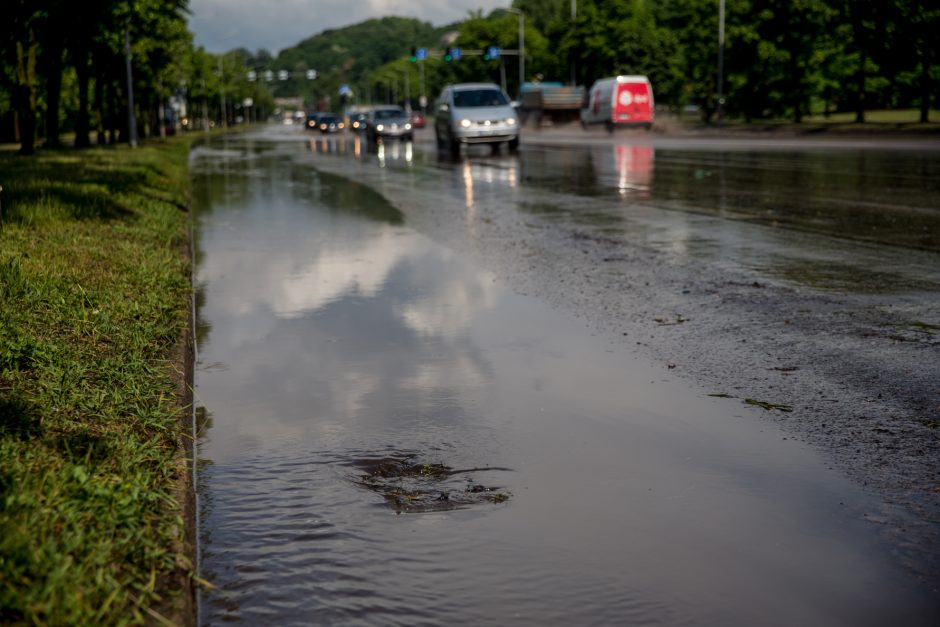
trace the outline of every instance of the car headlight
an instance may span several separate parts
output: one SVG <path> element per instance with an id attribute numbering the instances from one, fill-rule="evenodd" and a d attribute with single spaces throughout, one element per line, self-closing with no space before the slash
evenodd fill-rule
<path id="1" fill-rule="evenodd" d="M 358 121 L 354 122 L 352 124 L 353 129 L 354 128 L 359 128 L 359 124 L 360 125 Z"/>
<path id="2" fill-rule="evenodd" d="M 383 124 L 379 124 L 376 126 L 376 130 L 378 131 L 382 131 L 384 130 L 384 126 Z"/>
<path id="3" fill-rule="evenodd" d="M 327 127 L 327 125 L 325 123 L 321 123 L 320 128 L 321 130 L 325 130 Z"/>
<path id="4" fill-rule="evenodd" d="M 407 131 L 408 130 L 412 128 L 412 124 L 410 123 L 405 123 L 404 127 Z"/>
<path id="5" fill-rule="evenodd" d="M 471 121 L 468 119 L 462 119 L 459 124 L 463 128 L 469 128 L 471 125 Z"/>
<path id="6" fill-rule="evenodd" d="M 312 128 L 315 127 L 315 123 L 313 121 L 309 121 L 308 124 L 308 126 Z"/>
<path id="7" fill-rule="evenodd" d="M 516 119 L 512 117 L 510 117 L 505 120 L 505 122 L 506 124 L 511 126 L 516 124 Z"/>
<path id="8" fill-rule="evenodd" d="M 345 124 L 341 122 L 337 125 L 339 129 L 343 129 L 345 128 Z"/>

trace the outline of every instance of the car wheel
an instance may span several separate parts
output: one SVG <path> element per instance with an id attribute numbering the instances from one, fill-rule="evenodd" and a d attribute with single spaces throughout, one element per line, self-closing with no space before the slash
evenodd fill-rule
<path id="1" fill-rule="evenodd" d="M 413 139 L 413 134 L 409 133 L 410 134 L 403 135 L 402 140 L 405 141 L 412 142 L 414 138 Z"/>
<path id="2" fill-rule="evenodd" d="M 460 142 L 452 137 L 448 141 L 448 145 L 451 156 L 455 158 L 459 156 L 460 152 Z"/>
<path id="3" fill-rule="evenodd" d="M 507 145 L 510 152 L 515 152 L 519 149 L 520 138 L 517 136 L 512 139 L 508 141 Z"/>
<path id="4" fill-rule="evenodd" d="M 607 121 L 605 124 L 606 129 L 608 133 L 613 134 L 615 130 L 615 125 L 612 121 Z"/>

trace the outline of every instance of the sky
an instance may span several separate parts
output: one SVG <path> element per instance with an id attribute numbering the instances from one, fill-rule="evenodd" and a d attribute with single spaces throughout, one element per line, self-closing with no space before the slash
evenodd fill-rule
<path id="1" fill-rule="evenodd" d="M 483 9 L 486 14 L 496 7 L 508 7 L 511 0 L 190 0 L 190 30 L 195 34 L 195 42 L 210 52 L 222 52 L 241 47 L 254 51 L 262 47 L 274 54 L 324 30 L 348 25 L 383 16 L 415 17 L 438 26 L 463 19 L 470 10 Z"/>

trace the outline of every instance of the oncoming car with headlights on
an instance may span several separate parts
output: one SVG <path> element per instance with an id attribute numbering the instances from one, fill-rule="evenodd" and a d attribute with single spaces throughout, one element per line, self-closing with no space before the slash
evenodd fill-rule
<path id="1" fill-rule="evenodd" d="M 381 138 L 398 138 L 408 141 L 413 140 L 413 128 L 409 117 L 400 106 L 384 106 L 375 108 L 369 112 L 367 127 L 368 138 L 373 142 Z"/>
<path id="2" fill-rule="evenodd" d="M 445 86 L 437 101 L 436 112 L 435 133 L 439 148 L 447 147 L 454 156 L 459 152 L 460 144 L 489 144 L 496 148 L 503 143 L 507 143 L 509 150 L 514 151 L 518 148 L 520 128 L 517 114 L 505 92 L 494 83 L 469 83 Z"/>
<path id="3" fill-rule="evenodd" d="M 343 120 L 334 114 L 330 113 L 323 113 L 318 118 L 317 123 L 317 127 L 320 132 L 324 134 L 335 133 L 344 129 L 345 127 Z"/>

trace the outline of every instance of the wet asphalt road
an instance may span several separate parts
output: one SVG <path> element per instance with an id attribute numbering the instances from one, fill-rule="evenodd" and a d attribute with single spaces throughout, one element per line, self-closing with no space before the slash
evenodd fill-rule
<path id="1" fill-rule="evenodd" d="M 819 448 L 834 464 L 885 499 L 885 510 L 874 516 L 929 580 L 940 581 L 940 226 L 940 142 L 933 140 L 826 138 L 659 137 L 641 133 L 530 132 L 518 156 L 474 146 L 455 162 L 436 153 L 429 128 L 412 149 L 392 143 L 356 154 L 355 143 L 310 140 L 315 166 L 371 185 L 405 213 L 409 225 L 471 256 L 522 292 L 537 296 L 579 317 L 686 378 L 719 394 L 792 407 L 793 411 L 749 409 L 756 419 L 777 422 L 792 436 Z"/>
<path id="2" fill-rule="evenodd" d="M 196 380 L 204 429 L 200 445 L 203 573 L 223 591 L 203 597 L 203 622 L 363 624 L 882 624 L 894 621 L 929 624 L 938 602 L 940 308 L 940 224 L 938 147 L 925 143 L 782 142 L 777 147 L 744 141 L 554 133 L 527 137 L 518 156 L 475 148 L 456 160 L 439 158 L 427 133 L 413 144 L 390 143 L 373 149 L 347 137 L 321 138 L 287 126 L 221 141 L 195 154 L 200 357 Z M 509 505 L 387 519 L 348 477 L 386 457 L 480 469 L 472 479 L 510 493 Z"/>

